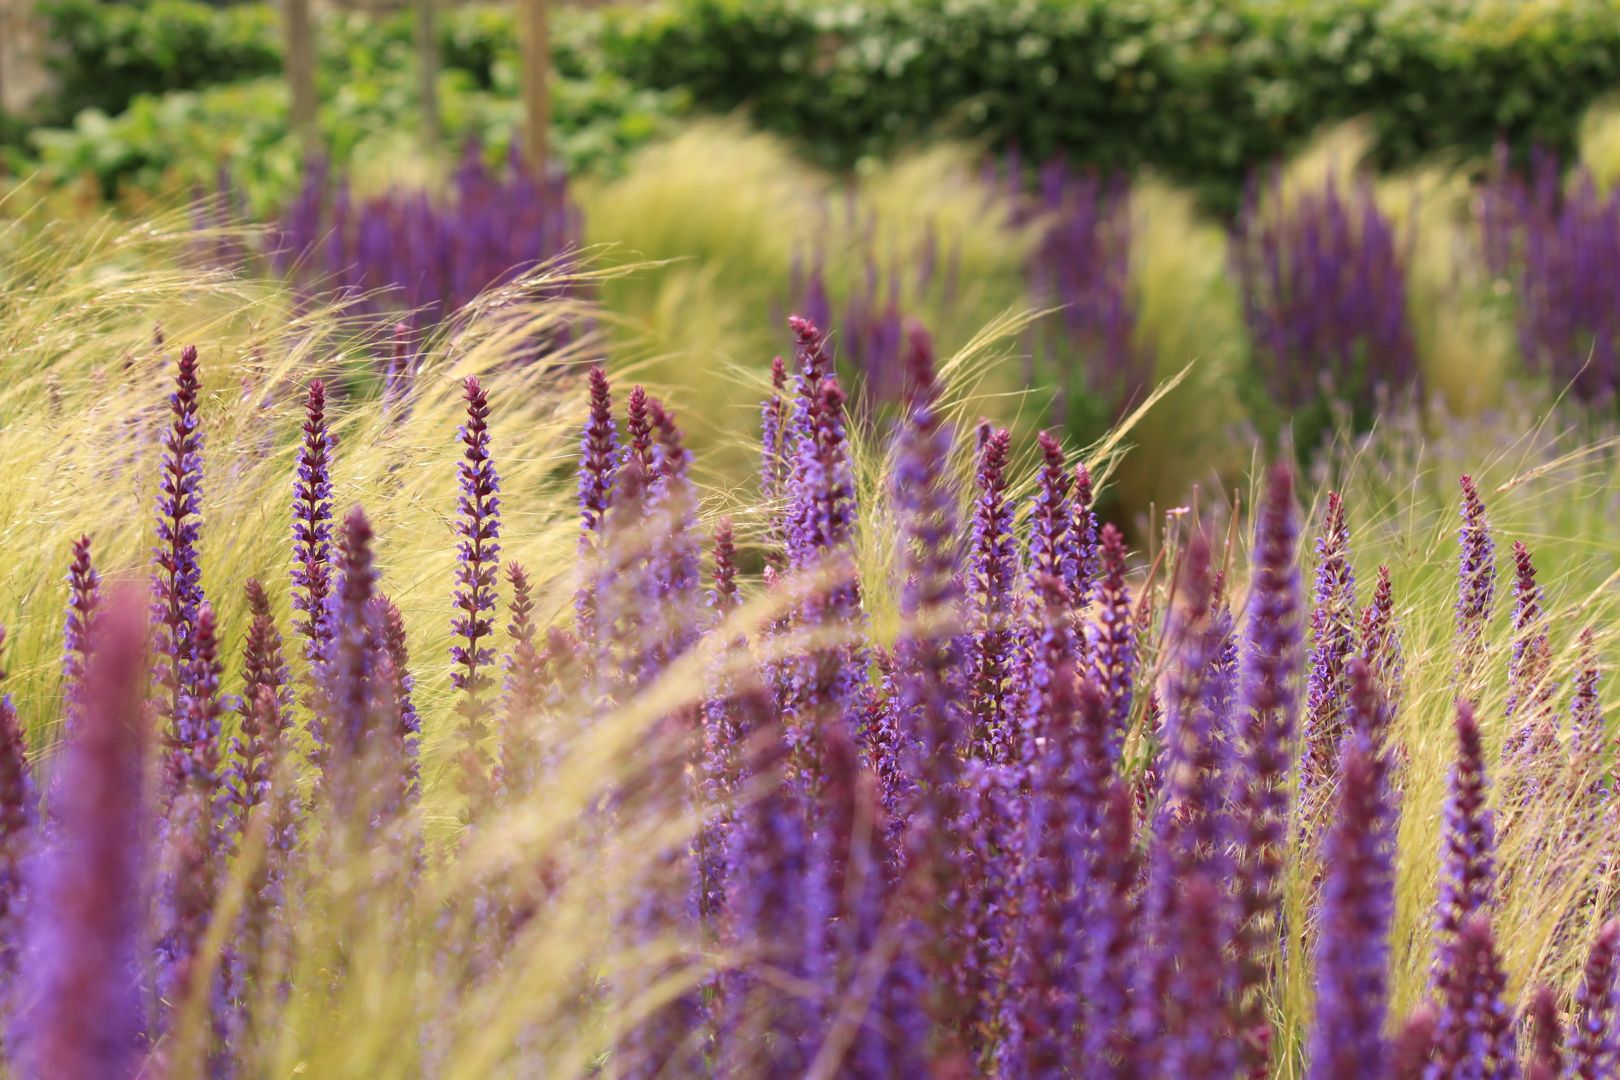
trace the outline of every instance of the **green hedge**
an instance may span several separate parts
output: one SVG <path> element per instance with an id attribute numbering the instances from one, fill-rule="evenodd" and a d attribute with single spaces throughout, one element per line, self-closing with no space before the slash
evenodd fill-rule
<path id="1" fill-rule="evenodd" d="M 746 106 L 759 126 L 800 139 L 820 160 L 842 167 L 940 129 L 1018 146 L 1032 158 L 1061 153 L 1101 167 L 1154 167 L 1232 203 L 1248 168 L 1284 154 L 1325 123 L 1366 113 L 1373 124 L 1382 165 L 1402 165 L 1438 150 L 1482 151 L 1499 137 L 1567 151 L 1584 108 L 1620 85 L 1620 0 L 1553 0 L 1535 5 L 1499 0 L 994 0 L 675 0 L 651 15 L 615 19 L 602 40 L 608 62 L 633 82 L 687 88 L 698 106 L 721 111 Z"/>

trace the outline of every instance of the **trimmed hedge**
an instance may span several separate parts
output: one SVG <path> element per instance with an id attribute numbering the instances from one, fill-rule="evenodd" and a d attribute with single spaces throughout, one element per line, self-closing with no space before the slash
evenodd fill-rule
<path id="1" fill-rule="evenodd" d="M 1233 204 L 1248 169 L 1286 153 L 1325 123 L 1365 114 L 1371 119 L 1381 165 L 1402 165 L 1439 150 L 1483 151 L 1501 136 L 1520 148 L 1536 142 L 1562 152 L 1571 148 L 1581 114 L 1595 98 L 1620 87 L 1620 0 L 1556 0 L 1532 5 L 1500 0 L 1034 0 L 676 0 L 653 14 L 614 20 L 602 42 L 609 63 L 634 82 L 686 87 L 698 106 L 721 111 L 746 106 L 761 127 L 798 138 L 822 161 L 843 167 L 940 128 L 981 138 L 1039 159 L 1056 154 L 1105 169 L 1151 166 Z"/>

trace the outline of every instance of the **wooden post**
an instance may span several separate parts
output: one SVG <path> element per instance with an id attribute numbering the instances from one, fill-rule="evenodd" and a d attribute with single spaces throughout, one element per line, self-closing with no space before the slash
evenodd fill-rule
<path id="1" fill-rule="evenodd" d="M 416 12 L 416 44 L 418 55 L 420 86 L 421 132 L 424 142 L 430 149 L 436 147 L 440 140 L 440 118 L 436 87 L 439 70 L 439 52 L 436 25 L 436 0 L 415 0 Z"/>
<path id="2" fill-rule="evenodd" d="M 285 66 L 290 92 L 290 122 L 292 131 L 299 137 L 306 152 L 318 147 L 317 103 L 313 30 L 309 0 L 284 0 Z"/>
<path id="3" fill-rule="evenodd" d="M 519 0 L 524 58 L 523 75 L 523 96 L 525 108 L 524 155 L 529 166 L 538 174 L 543 174 L 547 163 L 548 139 L 551 117 L 549 92 L 550 58 L 549 23 L 549 0 Z"/>

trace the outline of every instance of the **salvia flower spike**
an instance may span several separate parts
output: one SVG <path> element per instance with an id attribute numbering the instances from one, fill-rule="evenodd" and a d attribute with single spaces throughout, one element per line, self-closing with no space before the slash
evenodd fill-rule
<path id="1" fill-rule="evenodd" d="M 95 567 L 92 556 L 91 541 L 88 535 L 82 535 L 73 544 L 73 556 L 68 575 L 69 597 L 64 632 L 63 668 L 65 692 L 71 706 L 89 659 L 92 639 L 92 626 L 100 600 L 100 576 Z"/>
<path id="2" fill-rule="evenodd" d="M 22 727 L 10 693 L 0 694 L 0 986 L 11 986 L 17 967 L 24 898 L 24 865 L 33 843 L 37 814 L 37 795 L 31 762 Z M 0 1013 L 6 1010 L 8 994 L 0 989 Z M 0 644 L 4 643 L 4 630 L 0 628 Z"/>
<path id="3" fill-rule="evenodd" d="M 489 730 L 490 707 L 484 696 L 495 684 L 487 670 L 495 663 L 495 650 L 484 642 L 493 634 L 499 564 L 500 507 L 499 480 L 490 452 L 488 396 L 475 376 L 469 376 L 463 385 L 468 417 L 458 434 L 465 450 L 459 467 L 460 493 L 456 531 L 459 538 L 456 585 L 451 598 L 458 613 L 450 625 L 456 640 L 450 650 L 453 687 L 460 692 L 455 710 L 460 718 L 461 756 L 464 788 L 475 804 L 485 796 L 489 778 L 488 750 L 483 745 Z"/>
<path id="4" fill-rule="evenodd" d="M 1493 611 L 1496 577 L 1495 548 L 1485 508 L 1474 479 L 1464 474 L 1459 482 L 1463 495 L 1460 532 L 1459 589 L 1456 613 L 1456 684 L 1459 695 L 1474 694 L 1474 682 L 1481 663 L 1487 627 Z"/>
<path id="5" fill-rule="evenodd" d="M 1319 793 L 1333 772 L 1344 725 L 1344 667 L 1354 646 L 1355 592 L 1354 574 L 1349 561 L 1350 538 L 1344 504 L 1337 491 L 1329 495 L 1321 531 L 1316 541 L 1317 564 L 1312 596 L 1311 644 L 1305 706 L 1301 774 L 1301 823 L 1313 830 L 1320 812 Z"/>
<path id="6" fill-rule="evenodd" d="M 169 399 L 171 422 L 162 439 L 164 452 L 157 502 L 157 543 L 153 551 L 152 596 L 156 665 L 154 669 L 159 717 L 173 724 L 190 692 L 187 679 L 193 656 L 193 637 L 203 594 L 197 545 L 200 533 L 201 491 L 203 468 L 199 410 L 201 388 L 196 347 L 183 348 L 176 369 L 175 388 Z"/>
<path id="7" fill-rule="evenodd" d="M 1582 1080 L 1595 1080 L 1615 1076 L 1620 1067 L 1620 1045 L 1614 1027 L 1616 1016 L 1616 980 L 1620 970 L 1620 921 L 1612 920 L 1602 926 L 1588 953 L 1583 973 L 1575 995 L 1575 1012 L 1569 1034 L 1568 1057 L 1568 1076 Z"/>
<path id="8" fill-rule="evenodd" d="M 322 662 L 331 633 L 323 622 L 331 589 L 332 565 L 332 498 L 331 463 L 336 442 L 326 418 L 326 385 L 321 379 L 310 382 L 307 392 L 301 442 L 293 488 L 293 535 L 292 608 L 303 615 L 293 625 L 304 640 L 303 655 L 312 667 Z"/>

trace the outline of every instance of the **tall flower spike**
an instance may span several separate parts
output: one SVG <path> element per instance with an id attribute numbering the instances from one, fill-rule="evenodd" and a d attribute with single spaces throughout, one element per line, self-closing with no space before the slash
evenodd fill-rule
<path id="1" fill-rule="evenodd" d="M 507 634 L 511 642 L 510 651 L 505 660 L 502 713 L 501 768 L 502 783 L 508 793 L 520 796 L 530 793 L 539 773 L 538 715 L 547 691 L 547 662 L 536 643 L 537 628 L 533 616 L 532 584 L 524 567 L 514 561 L 507 564 L 506 571 L 512 594 Z"/>
<path id="2" fill-rule="evenodd" d="M 1506 977 L 1488 916 L 1482 912 L 1470 915 L 1459 927 L 1450 961 L 1454 968 L 1446 981 L 1435 1033 L 1436 1053 L 1426 1080 L 1517 1080 L 1519 1074 L 1516 1042 L 1511 1013 L 1505 999 Z"/>
<path id="3" fill-rule="evenodd" d="M 1456 613 L 1456 690 L 1459 696 L 1473 696 L 1474 680 L 1479 670 L 1486 628 L 1491 617 L 1495 594 L 1495 549 L 1484 505 L 1473 477 L 1464 474 L 1459 481 L 1463 493 L 1462 522 L 1459 531 L 1459 592 Z"/>
<path id="4" fill-rule="evenodd" d="M 141 915 L 144 823 L 150 820 L 144 793 L 147 712 L 143 705 L 146 628 L 138 596 L 122 590 L 110 597 L 105 614 L 96 623 L 93 655 L 85 676 L 81 721 L 65 748 L 59 778 L 50 793 L 53 828 L 41 856 L 30 864 L 28 883 L 34 914 L 26 934 L 23 1000 L 28 1003 L 11 1029 L 20 1075 L 65 1080 L 103 1080 L 133 1076 L 137 1064 L 142 1024 L 136 976 Z"/>
<path id="5" fill-rule="evenodd" d="M 1136 629 L 1130 593 L 1126 580 L 1127 567 L 1124 537 L 1113 524 L 1103 525 L 1100 547 L 1101 574 L 1097 589 L 1097 625 L 1092 650 L 1096 679 L 1108 692 L 1111 718 L 1110 751 L 1116 761 L 1121 752 L 1133 709 L 1137 661 Z"/>
<path id="6" fill-rule="evenodd" d="M 1551 728 L 1553 688 L 1551 676 L 1552 659 L 1543 607 L 1542 591 L 1536 580 L 1536 572 L 1530 551 L 1521 541 L 1514 541 L 1513 548 L 1515 568 L 1513 625 L 1513 642 L 1508 675 L 1508 695 L 1505 707 L 1506 717 L 1510 724 L 1505 756 L 1512 757 L 1534 746 L 1557 745 L 1556 730 Z"/>
<path id="7" fill-rule="evenodd" d="M 11 986 L 17 967 L 24 894 L 24 866 L 35 837 L 37 795 L 23 730 L 9 693 L 0 694 L 0 987 Z M 6 1010 L 8 993 L 0 988 L 0 1010 Z M 0 644 L 4 643 L 5 631 L 0 627 Z"/>
<path id="8" fill-rule="evenodd" d="M 1092 477 L 1083 461 L 1075 466 L 1073 488 L 1074 498 L 1073 531 L 1075 562 L 1075 580 L 1069 583 L 1076 608 L 1084 608 L 1088 603 L 1100 569 L 1098 522 L 1093 508 L 1094 496 Z"/>
<path id="9" fill-rule="evenodd" d="M 1442 844 L 1440 892 L 1435 912 L 1434 953 L 1431 983 L 1441 996 L 1443 1011 L 1453 989 L 1449 984 L 1462 965 L 1456 954 L 1461 927 L 1473 915 L 1487 911 L 1493 898 L 1495 877 L 1493 818 L 1487 805 L 1487 783 L 1480 729 L 1471 704 L 1459 700 L 1456 712 L 1458 752 L 1450 774 Z M 1460 1022 L 1457 1017 L 1442 1014 L 1441 1027 Z"/>
<path id="10" fill-rule="evenodd" d="M 1589 950 L 1580 984 L 1575 995 L 1575 1013 L 1569 1035 L 1568 1058 L 1568 1076 L 1573 1080 L 1601 1080 L 1615 1076 L 1620 1070 L 1620 1043 L 1615 1032 L 1617 967 L 1620 961 L 1620 921 L 1610 920 L 1603 925 Z"/>
<path id="11" fill-rule="evenodd" d="M 1339 774 L 1337 810 L 1326 841 L 1319 930 L 1316 939 L 1316 1014 L 1311 1032 L 1308 1076 L 1314 1080 L 1381 1080 L 1385 1075 L 1384 1025 L 1388 991 L 1389 942 L 1394 911 L 1393 849 L 1384 824 L 1392 816 L 1373 743 L 1360 732 L 1347 735 Z"/>
<path id="12" fill-rule="evenodd" d="M 1125 1080 L 1140 1075 L 1128 1034 L 1131 963 L 1137 939 L 1137 887 L 1140 862 L 1135 851 L 1134 798 L 1129 786 L 1116 779 L 1106 793 L 1095 851 L 1086 954 L 1081 984 L 1086 987 L 1083 1060 L 1096 1063 L 1098 1080 Z"/>
<path id="13" fill-rule="evenodd" d="M 201 385 L 198 376 L 198 354 L 194 345 L 182 349 L 176 372 L 175 389 L 169 400 L 171 422 L 163 437 L 164 457 L 157 501 L 157 544 L 153 551 L 152 581 L 154 637 L 153 648 L 158 658 L 154 671 L 159 720 L 173 725 L 189 692 L 186 681 L 193 655 L 193 636 L 203 595 L 197 546 L 200 530 L 202 447 L 198 410 Z"/>
<path id="14" fill-rule="evenodd" d="M 1295 559 L 1299 528 L 1295 507 L 1293 473 L 1285 463 L 1272 467 L 1256 525 L 1255 565 L 1246 620 L 1247 647 L 1243 654 L 1240 724 L 1247 724 L 1238 741 L 1241 764 L 1236 815 L 1241 838 L 1237 879 L 1239 984 L 1234 991 L 1237 1030 L 1243 1040 L 1245 1065 L 1250 1075 L 1264 1075 L 1269 1062 L 1270 1035 L 1262 998 L 1267 969 L 1279 934 L 1282 871 L 1288 830 L 1288 782 L 1298 701 L 1297 674 L 1302 644 L 1300 578 Z"/>
<path id="15" fill-rule="evenodd" d="M 64 695 L 69 705 L 69 716 L 72 716 L 74 699 L 90 656 L 92 624 L 100 601 L 100 577 L 93 563 L 90 537 L 82 534 L 73 546 L 73 557 L 68 574 L 69 596 L 64 634 Z"/>
<path id="16" fill-rule="evenodd" d="M 498 477 L 490 453 L 488 397 L 475 376 L 468 376 L 464 385 L 468 421 L 457 432 L 465 450 L 459 468 L 460 488 L 456 532 L 459 538 L 456 583 L 451 599 L 458 612 L 450 626 L 456 639 L 450 650 L 453 687 L 460 692 L 455 709 L 460 718 L 461 762 L 464 791 L 476 807 L 487 794 L 490 761 L 484 743 L 489 732 L 486 692 L 494 686 L 494 680 L 486 671 L 495 661 L 495 650 L 483 642 L 493 634 L 493 614 L 497 602 L 496 585 L 499 569 L 500 502 Z"/>
<path id="17" fill-rule="evenodd" d="M 1562 1029 L 1557 994 L 1552 987 L 1543 985 L 1537 988 L 1532 996 L 1528 1012 L 1529 1040 L 1529 1056 L 1524 1073 L 1525 1080 L 1560 1080 L 1563 1074 Z"/>
<path id="18" fill-rule="evenodd" d="M 1388 1077 L 1392 1080 L 1425 1080 L 1436 1052 L 1435 1038 L 1439 1015 L 1432 1003 L 1424 1002 L 1414 1008 L 1392 1038 L 1389 1050 L 1389 1064 Z"/>
<path id="19" fill-rule="evenodd" d="M 323 622 L 331 586 L 332 487 L 330 475 L 331 457 L 336 444 L 326 420 L 326 389 L 323 380 L 313 380 L 308 388 L 301 444 L 294 486 L 292 535 L 293 533 L 292 608 L 303 615 L 293 626 L 304 639 L 303 655 L 312 668 L 320 663 L 325 654 L 331 631 Z"/>
<path id="20" fill-rule="evenodd" d="M 1301 766 L 1300 821 L 1310 831 L 1320 825 L 1320 792 L 1331 777 L 1344 731 L 1344 667 L 1354 646 L 1356 608 L 1354 576 L 1349 561 L 1349 533 L 1342 498 L 1331 491 L 1316 548 L 1317 566 L 1312 598 L 1311 639 Z"/>
<path id="21" fill-rule="evenodd" d="M 765 558 L 767 564 L 780 572 L 786 568 L 786 536 L 783 527 L 783 509 L 780 505 L 786 496 L 790 458 L 787 437 L 784 395 L 786 384 L 786 372 L 781 356 L 773 358 L 771 370 L 771 393 L 761 405 L 761 462 L 760 482 L 761 500 L 768 516 L 768 522 Z"/>
<path id="22" fill-rule="evenodd" d="M 1015 608 L 1018 561 L 1014 531 L 1014 506 L 1008 497 L 1006 473 L 1011 434 L 1005 429 L 991 430 L 987 421 L 979 427 L 978 495 L 974 509 L 968 583 L 972 619 L 973 683 L 970 689 L 970 707 L 973 719 L 970 753 L 988 762 L 1010 763 L 1013 720 L 1011 710 L 1013 664 L 1016 641 L 1011 615 Z"/>
<path id="23" fill-rule="evenodd" d="M 1572 753 L 1590 781 L 1597 779 L 1606 755 L 1602 713 L 1598 695 L 1600 675 L 1597 659 L 1593 628 L 1587 626 L 1580 634 L 1578 647 L 1579 667 L 1575 680 L 1570 719 Z"/>
<path id="24" fill-rule="evenodd" d="M 1393 705 L 1399 705 L 1404 679 L 1404 657 L 1399 626 L 1396 620 L 1391 577 L 1387 566 L 1379 565 L 1373 600 L 1363 612 L 1361 627 L 1361 655 L 1379 682 L 1385 698 Z"/>
<path id="25" fill-rule="evenodd" d="M 1062 448 L 1056 438 L 1043 431 L 1038 437 L 1042 460 L 1031 516 L 1028 562 L 1031 581 L 1043 576 L 1054 576 L 1064 583 L 1065 588 L 1071 588 L 1077 573 L 1069 495 L 1072 478 L 1066 467 Z"/>
<path id="26" fill-rule="evenodd" d="M 269 597 L 261 583 L 251 577 L 245 586 L 251 620 L 243 652 L 243 692 L 237 704 L 239 734 L 234 739 L 233 793 L 235 829 L 245 829 L 249 813 L 267 798 L 283 736 L 291 720 L 292 694 L 288 667 L 283 654 L 283 640 L 271 613 Z"/>
<path id="27" fill-rule="evenodd" d="M 618 434 L 613 415 L 609 382 L 603 369 L 598 366 L 591 368 L 589 378 L 589 409 L 581 440 L 577 482 L 581 529 L 579 543 L 583 576 L 574 601 L 578 634 L 588 644 L 594 641 L 598 625 L 597 604 L 597 569 L 592 565 L 601 551 L 605 520 L 613 498 L 619 462 Z"/>
<path id="28" fill-rule="evenodd" d="M 374 533 L 361 507 L 355 505 L 343 522 L 337 578 L 326 617 L 331 635 L 323 668 L 322 700 L 329 713 L 327 737 L 329 748 L 323 779 L 340 820 L 354 824 L 357 809 L 374 809 L 365 803 L 377 796 L 370 788 L 366 752 L 370 744 L 366 736 L 376 718 L 372 715 L 379 653 L 374 637 L 371 605 L 376 593 L 376 575 L 371 548 Z"/>
<path id="29" fill-rule="evenodd" d="M 412 699 L 414 680 L 410 672 L 407 636 L 402 611 L 389 597 L 380 594 L 372 601 L 374 633 L 380 636 L 380 645 L 386 661 L 383 671 L 387 676 L 380 691 L 384 699 L 383 719 L 392 726 L 383 771 L 383 782 L 389 786 L 387 811 L 398 812 L 415 803 L 420 793 L 420 719 Z"/>

